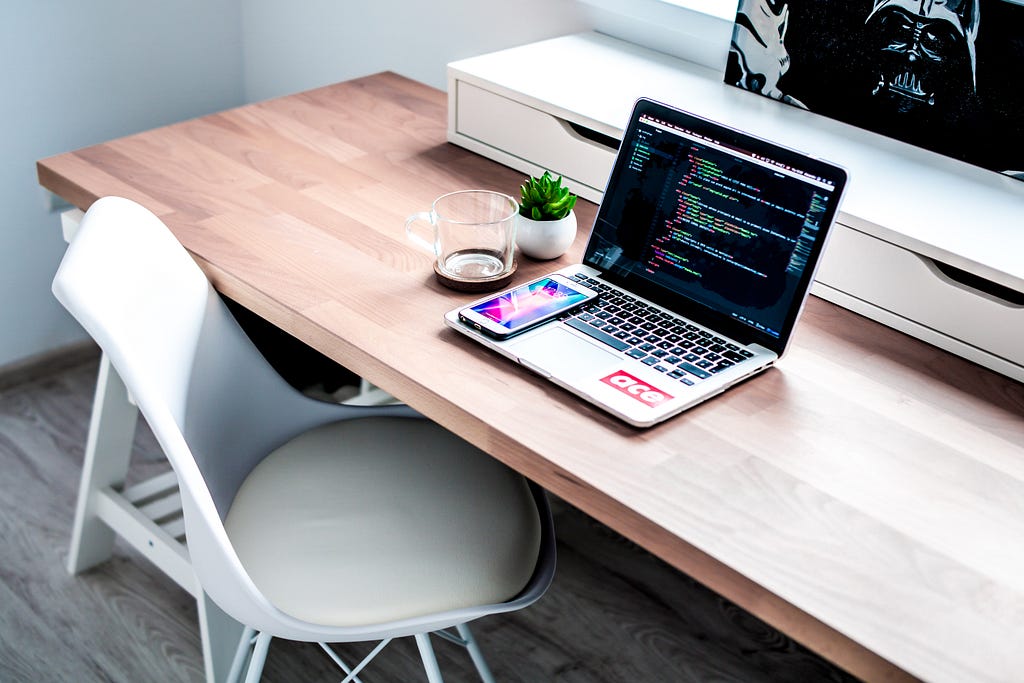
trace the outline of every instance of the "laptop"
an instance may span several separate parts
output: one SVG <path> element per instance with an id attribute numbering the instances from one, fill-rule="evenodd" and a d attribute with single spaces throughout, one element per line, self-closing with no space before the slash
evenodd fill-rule
<path id="1" fill-rule="evenodd" d="M 847 172 L 833 164 L 643 97 L 636 102 L 627 126 L 581 263 L 556 272 L 601 293 L 597 301 L 502 342 L 460 322 L 458 308 L 445 315 L 447 325 L 632 425 L 643 428 L 665 420 L 769 368 L 784 355 L 807 296 L 846 185 Z"/>

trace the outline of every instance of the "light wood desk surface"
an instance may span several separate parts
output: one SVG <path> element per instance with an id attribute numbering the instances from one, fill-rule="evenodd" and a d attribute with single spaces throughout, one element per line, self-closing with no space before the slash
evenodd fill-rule
<path id="1" fill-rule="evenodd" d="M 391 74 L 381 74 L 177 124 L 43 160 L 37 165 L 41 184 L 84 210 L 101 195 L 135 198 L 164 219 L 222 292 L 400 398 L 713 589 L 866 680 L 901 680 L 915 676 L 934 681 L 1007 681 L 1024 679 L 1024 386 L 812 297 L 797 329 L 794 348 L 777 368 L 656 428 L 636 431 L 443 327 L 442 313 L 471 298 L 436 285 L 429 256 L 405 240 L 403 221 L 442 193 L 474 186 L 516 193 L 522 175 L 445 142 L 445 94 Z M 581 235 L 567 257 L 544 264 L 521 259 L 517 283 L 580 258 L 596 207 L 580 202 Z"/>

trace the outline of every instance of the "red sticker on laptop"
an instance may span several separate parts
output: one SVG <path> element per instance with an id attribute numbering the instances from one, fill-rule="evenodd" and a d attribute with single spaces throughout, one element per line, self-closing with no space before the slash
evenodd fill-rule
<path id="1" fill-rule="evenodd" d="M 664 402 L 673 398 L 673 396 L 661 390 L 656 388 L 624 371 L 619 370 L 601 379 L 602 382 L 651 407 L 657 406 Z"/>

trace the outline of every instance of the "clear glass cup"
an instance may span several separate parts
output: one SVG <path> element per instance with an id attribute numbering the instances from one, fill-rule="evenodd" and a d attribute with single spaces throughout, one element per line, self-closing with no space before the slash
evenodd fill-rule
<path id="1" fill-rule="evenodd" d="M 508 195 L 486 190 L 463 190 L 439 196 L 433 203 L 430 211 L 413 214 L 406 221 L 405 227 L 408 238 L 436 256 L 438 269 L 449 278 L 468 281 L 494 278 L 510 271 L 513 264 L 516 231 L 519 206 L 515 199 Z M 415 229 L 418 222 L 431 224 L 432 230 L 431 239 L 426 239 Z"/>

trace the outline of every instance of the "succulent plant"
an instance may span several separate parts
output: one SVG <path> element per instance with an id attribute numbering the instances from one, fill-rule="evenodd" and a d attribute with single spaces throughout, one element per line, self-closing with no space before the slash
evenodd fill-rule
<path id="1" fill-rule="evenodd" d="M 555 179 L 546 170 L 541 177 L 528 177 L 525 185 L 521 186 L 521 198 L 520 215 L 537 221 L 558 220 L 568 215 L 572 210 L 578 197 L 571 193 L 568 188 L 562 186 L 562 175 Z"/>

